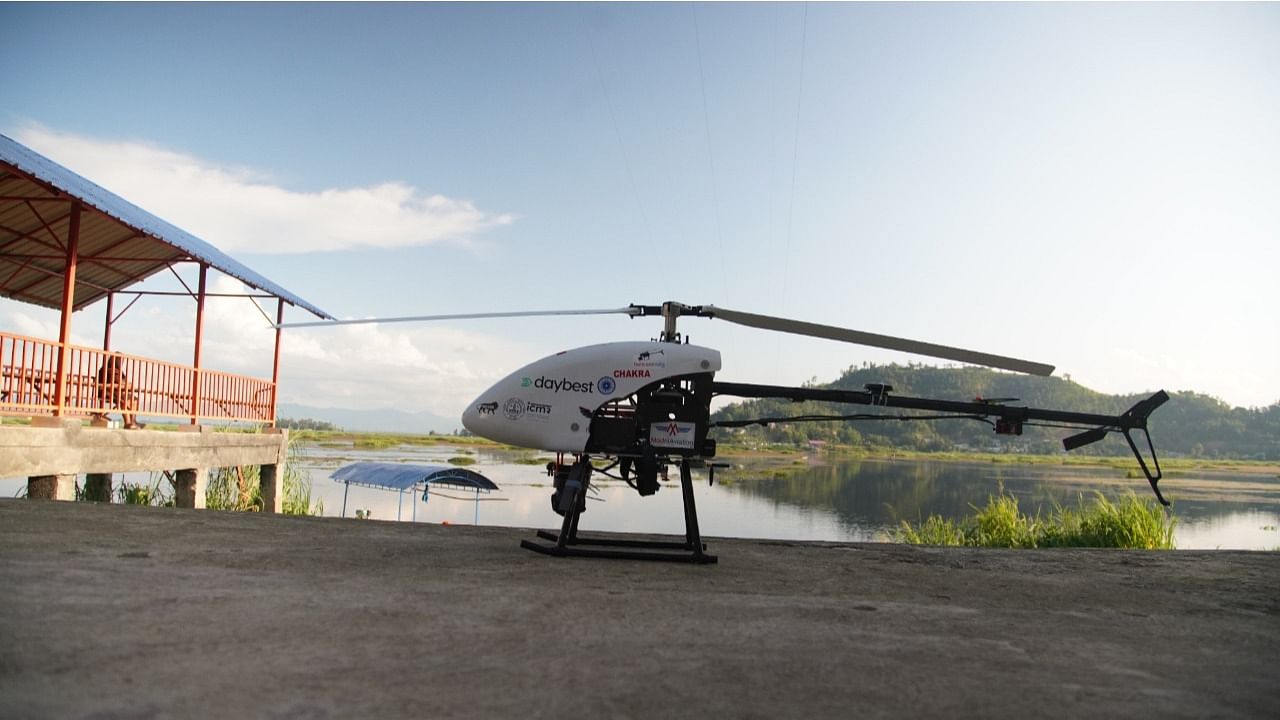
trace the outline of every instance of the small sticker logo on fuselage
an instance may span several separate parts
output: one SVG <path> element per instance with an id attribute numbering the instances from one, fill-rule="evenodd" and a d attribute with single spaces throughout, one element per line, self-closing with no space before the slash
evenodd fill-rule
<path id="1" fill-rule="evenodd" d="M 503 408 L 504 415 L 510 420 L 514 421 L 518 420 L 525 414 L 526 408 L 524 401 L 518 398 L 510 398 L 504 403 Z"/>
<path id="2" fill-rule="evenodd" d="M 635 378 L 651 378 L 651 371 L 647 369 L 618 369 L 613 371 L 613 377 L 618 379 Z"/>
<path id="3" fill-rule="evenodd" d="M 652 446 L 661 448 L 694 449 L 696 423 L 672 421 L 664 423 L 655 423 L 650 426 L 649 441 Z"/>
<path id="4" fill-rule="evenodd" d="M 553 409 L 551 404 L 540 403 L 529 401 L 525 403 L 526 420 L 544 421 L 550 417 Z"/>
<path id="5" fill-rule="evenodd" d="M 634 367 L 665 367 L 665 350 L 657 350 L 639 352 L 634 363 Z M 662 360 L 655 359 L 655 356 L 663 356 Z"/>

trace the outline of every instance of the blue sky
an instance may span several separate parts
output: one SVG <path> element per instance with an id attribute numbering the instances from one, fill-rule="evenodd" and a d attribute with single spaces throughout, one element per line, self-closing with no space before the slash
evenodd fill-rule
<path id="1" fill-rule="evenodd" d="M 222 248 L 268 277 L 340 317 L 615 306 L 671 300 L 719 305 L 1049 361 L 1088 387 L 1110 392 L 1192 389 L 1255 407 L 1280 401 L 1280 293 L 1275 278 L 1280 257 L 1280 6 L 1273 4 L 629 4 L 0 5 L 0 130 Z M 651 337 L 659 328 L 650 321 L 603 318 L 289 331 L 285 346 L 284 400 L 316 405 L 421 409 L 452 416 L 491 382 L 536 357 L 577 345 Z M 832 379 L 851 364 L 919 358 L 688 320 L 691 339 L 724 352 L 724 379 L 781 383 Z M 271 339 L 252 307 L 217 308 L 206 365 L 262 374 Z M 118 350 L 162 357 L 190 325 L 191 308 L 152 300 L 129 312 L 112 341 Z M 35 333 L 57 321 L 32 306 L 0 300 L 0 328 Z M 98 344 L 102 310 L 77 314 L 78 338 Z"/>

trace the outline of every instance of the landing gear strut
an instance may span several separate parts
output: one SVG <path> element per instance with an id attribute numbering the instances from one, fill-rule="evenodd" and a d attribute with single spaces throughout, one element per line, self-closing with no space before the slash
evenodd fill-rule
<path id="1" fill-rule="evenodd" d="M 522 547 L 545 555 L 683 562 L 705 564 L 718 562 L 718 557 L 705 553 L 706 547 L 701 540 L 697 517 L 690 466 L 687 458 L 680 461 L 680 472 L 685 522 L 685 542 L 632 540 L 581 537 L 578 533 L 579 518 L 585 507 L 585 499 L 592 467 L 588 458 L 584 456 L 574 464 L 564 485 L 557 506 L 564 509 L 564 520 L 558 535 L 539 530 L 537 536 L 544 540 L 553 541 L 554 545 L 527 540 L 521 542 Z"/>

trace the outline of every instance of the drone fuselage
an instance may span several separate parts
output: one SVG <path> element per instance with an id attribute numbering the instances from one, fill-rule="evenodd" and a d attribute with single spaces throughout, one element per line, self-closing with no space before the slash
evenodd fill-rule
<path id="1" fill-rule="evenodd" d="M 701 455 L 706 442 L 711 380 L 722 364 L 718 350 L 692 345 L 662 342 L 616 342 L 577 348 L 537 360 L 511 373 L 482 394 L 463 412 L 462 423 L 470 432 L 495 441 L 527 448 L 557 452 L 640 456 L 654 450 L 665 455 Z"/>

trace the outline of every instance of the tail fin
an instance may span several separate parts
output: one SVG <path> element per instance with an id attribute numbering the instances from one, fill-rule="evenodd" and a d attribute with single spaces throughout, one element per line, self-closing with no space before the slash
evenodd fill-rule
<path id="1" fill-rule="evenodd" d="M 1122 432 L 1158 500 L 1162 505 L 1169 506 L 1170 502 L 1165 499 L 1158 486 L 1162 473 L 1147 426 L 1148 417 L 1159 407 L 1169 400 L 1168 394 L 1162 390 L 1137 403 L 1123 414 L 1115 418 L 1116 423 L 1078 433 L 1063 440 L 1064 449 L 1070 451 L 1103 439 L 1109 432 L 1116 431 Z M 1135 430 L 1143 431 L 1151 458 L 1151 467 L 1147 462 L 1132 435 Z"/>

